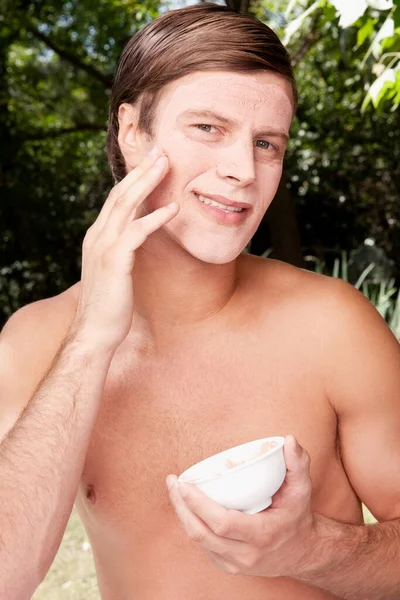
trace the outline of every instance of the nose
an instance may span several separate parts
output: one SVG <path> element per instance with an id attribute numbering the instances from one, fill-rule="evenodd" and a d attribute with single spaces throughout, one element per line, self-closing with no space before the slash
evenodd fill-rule
<path id="1" fill-rule="evenodd" d="M 242 138 L 234 144 L 221 150 L 217 166 L 217 175 L 224 180 L 228 179 L 231 184 L 237 187 L 245 187 L 255 181 L 255 174 L 254 153 L 252 143 L 244 142 Z"/>

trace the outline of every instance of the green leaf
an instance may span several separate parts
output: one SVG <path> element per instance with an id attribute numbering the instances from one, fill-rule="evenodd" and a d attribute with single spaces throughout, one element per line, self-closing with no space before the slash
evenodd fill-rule
<path id="1" fill-rule="evenodd" d="M 364 287 L 366 284 L 364 283 L 370 272 L 375 268 L 375 264 L 371 263 L 361 274 L 358 279 L 354 287 L 359 290 L 362 285 L 363 289 L 367 296 L 367 294 Z"/>
<path id="2" fill-rule="evenodd" d="M 396 95 L 393 100 L 393 103 L 396 104 L 400 104 L 400 89 L 398 89 Z"/>
<path id="3" fill-rule="evenodd" d="M 400 27 L 400 0 L 394 0 L 394 4 L 396 7 L 393 17 L 396 29 L 398 27 Z"/>
<path id="4" fill-rule="evenodd" d="M 292 36 L 299 30 L 306 18 L 312 14 L 320 5 L 320 0 L 316 0 L 307 10 L 300 14 L 300 16 L 293 20 L 288 23 L 285 29 L 285 37 L 283 41 L 284 45 L 288 44 Z"/>
<path id="5" fill-rule="evenodd" d="M 364 43 L 366 39 L 371 38 L 374 31 L 374 25 L 375 21 L 372 19 L 368 19 L 364 25 L 358 30 L 357 37 L 357 47 L 359 47 Z"/>
<path id="6" fill-rule="evenodd" d="M 336 258 L 334 262 L 333 272 L 332 273 L 332 277 L 337 278 L 339 278 L 340 268 L 340 262 L 338 258 Z"/>
<path id="7" fill-rule="evenodd" d="M 389 99 L 389 93 L 393 88 L 394 84 L 390 82 L 385 82 L 375 99 L 373 99 L 373 103 L 376 109 L 377 108 L 378 108 L 382 102 L 388 99 Z"/>

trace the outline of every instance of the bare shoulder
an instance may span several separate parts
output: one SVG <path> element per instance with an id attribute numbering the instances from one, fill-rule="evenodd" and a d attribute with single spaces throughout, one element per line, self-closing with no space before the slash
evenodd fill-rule
<path id="1" fill-rule="evenodd" d="M 330 278 L 319 275 L 278 260 L 267 259 L 251 255 L 243 255 L 240 262 L 241 278 L 247 285 L 254 286 L 254 290 L 258 296 L 268 292 L 268 296 L 272 298 L 279 298 L 280 301 L 288 300 L 299 302 L 303 300 L 311 290 L 317 290 L 322 293 Z"/>
<path id="2" fill-rule="evenodd" d="M 78 283 L 64 292 L 56 296 L 35 302 L 22 308 L 12 315 L 2 330 L 0 339 L 0 438 L 6 432 L 29 401 L 37 386 L 50 367 L 53 360 L 65 336 L 74 317 L 78 296 Z"/>
<path id="3" fill-rule="evenodd" d="M 51 348 L 57 347 L 69 328 L 75 312 L 78 295 L 78 284 L 76 284 L 59 295 L 34 302 L 25 306 L 12 315 L 3 328 L 0 339 L 2 347 L 12 347 L 15 352 L 26 354 L 31 354 L 35 351 L 36 356 L 39 360 L 41 355 Z"/>
<path id="4" fill-rule="evenodd" d="M 341 280 L 317 274 L 277 261 L 249 256 L 245 256 L 241 263 L 243 286 L 247 295 L 251 295 L 253 307 L 257 307 L 261 326 L 263 318 L 270 328 L 270 314 L 279 326 L 279 330 L 284 337 L 285 332 L 293 336 L 294 331 L 297 338 L 314 358 L 324 372 L 332 371 L 337 377 L 340 367 L 344 371 L 357 360 L 360 368 L 375 357 L 375 365 L 379 365 L 381 376 L 390 371 L 392 379 L 395 373 L 400 373 L 400 345 L 387 324 L 369 300 L 351 285 Z"/>
<path id="5" fill-rule="evenodd" d="M 328 396 L 339 415 L 353 410 L 365 412 L 369 401 L 372 407 L 379 400 L 382 406 L 383 396 L 390 410 L 399 410 L 400 370 L 400 344 L 385 321 L 369 300 L 351 285 L 341 280 L 312 273 L 280 262 L 250 257 L 246 257 L 243 267 L 243 279 L 248 281 L 246 287 L 258 306 L 263 307 L 257 312 L 265 317 L 265 321 L 270 325 L 269 312 L 272 316 L 281 337 L 288 336 L 299 341 L 300 355 L 311 357 L 318 373 L 323 373 Z"/>
<path id="6" fill-rule="evenodd" d="M 280 307 L 287 309 L 288 313 L 295 310 L 297 317 L 302 317 L 301 322 L 307 325 L 311 321 L 321 327 L 327 335 L 332 335 L 336 340 L 346 339 L 349 330 L 369 332 L 371 328 L 383 331 L 392 341 L 396 342 L 385 322 L 378 312 L 366 297 L 351 285 L 339 279 L 318 274 L 275 260 L 261 258 L 248 255 L 243 258 L 241 266 L 247 289 L 263 302 L 267 312 L 270 308 L 270 302 L 275 300 Z"/>

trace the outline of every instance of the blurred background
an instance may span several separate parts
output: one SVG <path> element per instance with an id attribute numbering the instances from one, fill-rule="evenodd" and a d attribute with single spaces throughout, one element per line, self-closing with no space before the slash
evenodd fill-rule
<path id="1" fill-rule="evenodd" d="M 225 0 L 232 10 L 252 13 L 274 29 L 290 51 L 299 89 L 300 101 L 278 193 L 247 250 L 350 281 L 374 303 L 396 335 L 400 337 L 400 132 L 400 0 Z M 96 217 L 113 184 L 105 153 L 107 108 L 116 62 L 127 40 L 146 23 L 164 12 L 193 2 L 113 0 L 0 0 L 0 327 L 21 305 L 62 292 L 80 278 L 81 245 L 86 230 Z M 55 565 L 34 599 L 98 599 L 89 544 L 74 512 Z"/>

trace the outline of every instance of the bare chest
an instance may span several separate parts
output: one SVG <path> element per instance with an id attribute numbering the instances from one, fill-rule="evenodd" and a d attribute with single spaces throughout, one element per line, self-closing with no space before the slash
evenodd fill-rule
<path id="1" fill-rule="evenodd" d="M 132 505 L 139 523 L 143 521 L 151 508 L 158 513 L 168 509 L 165 480 L 169 473 L 179 474 L 193 464 L 211 455 L 236 445 L 259 438 L 293 433 L 312 455 L 315 486 L 335 452 L 336 423 L 311 364 L 299 358 L 297 366 L 292 356 L 286 352 L 265 353 L 238 345 L 214 348 L 204 345 L 191 350 L 190 346 L 159 361 L 150 361 L 133 367 L 128 361 L 116 361 L 111 368 L 105 389 L 103 403 L 91 440 L 82 480 L 82 488 L 92 496 L 94 510 L 106 520 L 114 521 L 115 517 L 122 522 L 127 514 L 132 524 Z"/>

